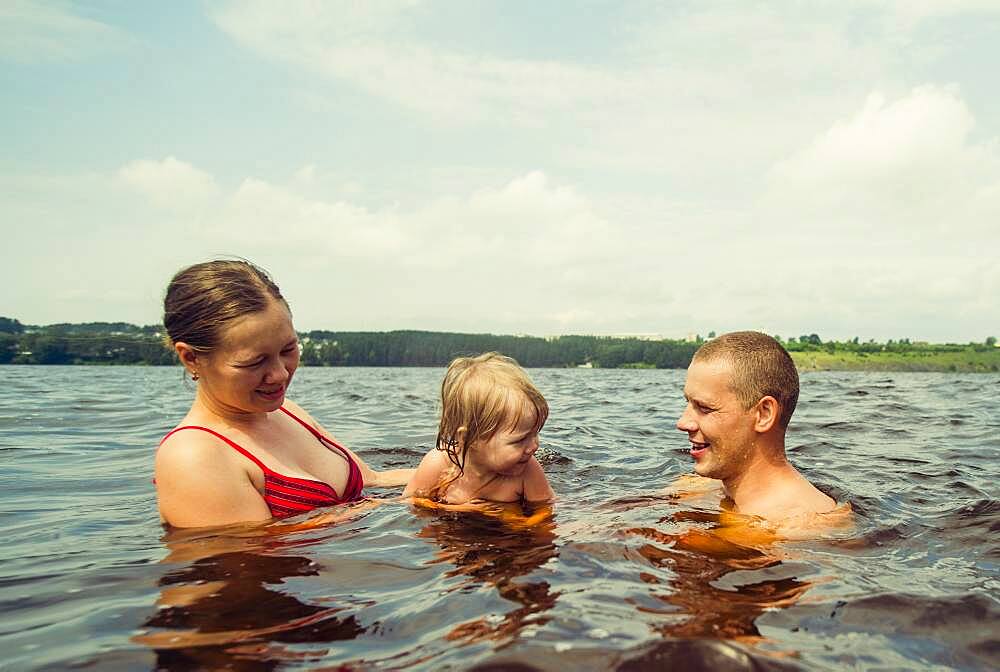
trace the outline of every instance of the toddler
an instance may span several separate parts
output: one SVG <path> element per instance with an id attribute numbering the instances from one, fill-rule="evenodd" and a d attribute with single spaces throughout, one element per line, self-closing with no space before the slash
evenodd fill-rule
<path id="1" fill-rule="evenodd" d="M 513 359 L 493 352 L 473 357 L 457 357 L 448 367 L 441 389 L 441 415 L 436 447 L 425 456 L 402 495 L 420 497 L 447 504 L 465 504 L 477 502 L 536 504 L 549 502 L 555 497 L 541 467 L 534 455 L 538 448 L 538 434 L 548 416 L 548 403 Z"/>

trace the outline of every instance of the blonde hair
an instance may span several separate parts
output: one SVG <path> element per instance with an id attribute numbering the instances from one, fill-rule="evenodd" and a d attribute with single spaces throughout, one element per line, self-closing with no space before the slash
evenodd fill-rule
<path id="1" fill-rule="evenodd" d="M 535 417 L 534 432 L 539 432 L 547 419 L 549 411 L 548 403 L 514 359 L 495 352 L 488 352 L 475 357 L 460 357 L 453 360 L 448 368 L 441 386 L 441 415 L 436 447 L 445 452 L 460 474 L 464 472 L 464 467 L 469 445 L 477 441 L 489 441 L 499 430 L 518 426 L 529 407 L 533 409 Z M 465 428 L 464 440 L 459 440 L 459 430 Z"/>
<path id="2" fill-rule="evenodd" d="M 780 406 L 779 426 L 786 429 L 796 407 L 799 394 L 799 381 L 795 364 L 785 349 L 772 337 L 761 332 L 743 331 L 727 333 L 705 343 L 694 355 L 692 361 L 711 361 L 722 360 L 728 362 L 732 369 L 730 388 L 737 396 L 745 410 L 750 410 L 763 396 L 773 396 Z"/>

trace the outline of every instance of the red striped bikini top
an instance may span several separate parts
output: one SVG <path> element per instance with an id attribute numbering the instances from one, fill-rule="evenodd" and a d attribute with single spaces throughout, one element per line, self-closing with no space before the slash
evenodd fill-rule
<path id="1" fill-rule="evenodd" d="M 328 449 L 338 451 L 346 459 L 349 469 L 348 479 L 342 496 L 337 494 L 333 487 L 323 481 L 286 476 L 270 469 L 250 452 L 222 434 L 203 426 L 189 425 L 179 427 L 171 431 L 161 440 L 160 445 L 178 431 L 192 429 L 204 431 L 215 436 L 245 456 L 260 468 L 264 475 L 264 498 L 273 517 L 280 518 L 312 510 L 316 508 L 352 502 L 362 498 L 363 479 L 359 466 L 345 449 L 333 441 L 324 436 L 313 427 L 285 408 L 279 407 L 282 411 L 308 430 Z"/>

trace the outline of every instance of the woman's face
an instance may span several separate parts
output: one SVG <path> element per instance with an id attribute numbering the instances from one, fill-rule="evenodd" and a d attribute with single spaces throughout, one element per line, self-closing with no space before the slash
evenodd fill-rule
<path id="1" fill-rule="evenodd" d="M 212 403 L 232 412 L 245 413 L 276 411 L 282 404 L 288 387 L 299 362 L 298 338 L 292 324 L 290 313 L 283 303 L 272 300 L 267 308 L 234 321 L 223 330 L 218 347 L 209 353 L 198 357 L 199 390 Z"/>

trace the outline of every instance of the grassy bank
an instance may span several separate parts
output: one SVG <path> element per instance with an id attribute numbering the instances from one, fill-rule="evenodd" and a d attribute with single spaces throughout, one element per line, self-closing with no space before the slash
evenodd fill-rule
<path id="1" fill-rule="evenodd" d="M 799 371 L 917 371 L 940 372 L 969 372 L 973 373 L 1000 372 L 1000 347 L 985 351 L 972 349 L 942 352 L 937 352 L 917 350 L 909 352 L 878 352 L 870 353 L 835 350 L 831 352 L 821 350 L 790 353 Z"/>

